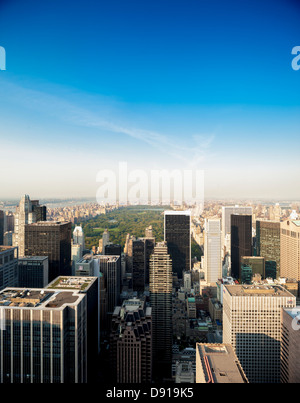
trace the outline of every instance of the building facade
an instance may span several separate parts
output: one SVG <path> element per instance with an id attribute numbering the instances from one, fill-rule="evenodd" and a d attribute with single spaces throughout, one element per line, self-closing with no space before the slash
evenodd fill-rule
<path id="1" fill-rule="evenodd" d="M 146 307 L 145 300 L 135 299 L 125 300 L 121 306 L 116 307 L 112 317 L 112 322 L 110 338 L 111 359 L 113 378 L 118 383 L 150 383 L 152 379 L 152 320 L 151 307 Z"/>
<path id="2" fill-rule="evenodd" d="M 276 383 L 280 382 L 280 354 L 281 332 L 281 308 L 286 307 L 294 308 L 296 304 L 296 298 L 290 293 L 280 286 L 264 285 L 224 285 L 223 304 L 223 342 L 227 344 L 231 344 L 243 368 L 250 383 Z"/>
<path id="3" fill-rule="evenodd" d="M 183 271 L 191 271 L 191 211 L 164 211 L 164 241 L 167 242 L 168 247 L 168 251 L 172 260 L 173 268 L 173 272 L 177 274 L 178 278 L 182 278 Z"/>
<path id="4" fill-rule="evenodd" d="M 168 248 L 166 242 L 156 243 L 154 251 L 150 259 L 150 282 L 149 286 L 150 296 L 150 302 L 152 309 L 152 317 L 153 353 L 155 373 L 166 378 L 171 377 L 172 345 L 172 261 L 168 252 Z"/>

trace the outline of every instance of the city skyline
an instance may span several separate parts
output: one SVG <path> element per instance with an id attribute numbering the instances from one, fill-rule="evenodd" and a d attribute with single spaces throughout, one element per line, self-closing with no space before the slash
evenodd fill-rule
<path id="1" fill-rule="evenodd" d="M 299 190 L 296 185 L 299 172 L 297 149 L 294 145 L 299 135 L 299 104 L 300 72 L 292 69 L 292 49 L 299 44 L 299 7 L 296 2 L 276 0 L 272 7 L 257 1 L 245 1 L 242 7 L 238 1 L 189 1 L 143 2 L 129 1 L 125 3 L 117 0 L 111 2 L 79 1 L 71 8 L 64 2 L 22 2 L 17 0 L 0 2 L 0 44 L 6 51 L 6 71 L 0 71 L 0 132 L 1 148 L 0 171 L 0 199 L 17 198 L 26 193 L 40 197 L 95 197 L 99 185 L 96 181 L 97 172 L 104 169 L 117 171 L 117 163 L 127 160 L 129 169 L 157 170 L 191 169 L 204 170 L 204 198 L 221 198 L 299 199 Z"/>

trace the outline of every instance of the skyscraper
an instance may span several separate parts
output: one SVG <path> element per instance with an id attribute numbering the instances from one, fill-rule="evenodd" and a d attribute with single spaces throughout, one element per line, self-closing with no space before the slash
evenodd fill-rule
<path id="1" fill-rule="evenodd" d="M 137 239 L 132 241 L 132 287 L 134 291 L 144 291 L 146 277 L 145 266 L 145 243 L 141 240 Z"/>
<path id="2" fill-rule="evenodd" d="M 262 285 L 224 285 L 223 292 L 223 342 L 227 344 L 231 344 L 241 364 L 250 383 L 278 383 L 280 380 L 280 353 L 281 331 L 281 307 L 288 307 L 293 308 L 296 304 L 296 298 L 290 293 L 280 286 Z"/>
<path id="3" fill-rule="evenodd" d="M 169 378 L 171 374 L 172 346 L 172 261 L 169 254 L 166 242 L 161 242 L 156 244 L 154 251 L 150 259 L 150 282 L 149 286 L 150 296 L 150 300 L 152 311 L 153 358 L 154 372 L 160 378 L 164 377 Z"/>
<path id="4" fill-rule="evenodd" d="M 48 284 L 49 274 L 49 264 L 48 257 L 44 256 L 35 256 L 31 257 L 23 257 L 19 258 L 18 263 L 18 287 L 31 288 L 44 288 Z"/>
<path id="5" fill-rule="evenodd" d="M 71 222 L 44 221 L 32 224 L 25 224 L 25 256 L 48 256 L 49 262 L 49 282 L 60 275 L 71 275 Z"/>
<path id="6" fill-rule="evenodd" d="M 112 323 L 110 339 L 111 360 L 114 380 L 118 383 L 150 383 L 152 379 L 152 328 L 151 324 L 152 318 L 151 311 L 151 307 L 146 307 L 145 300 L 135 299 L 124 300 L 122 305 L 115 308 L 112 318 Z"/>
<path id="7" fill-rule="evenodd" d="M 265 265 L 266 277 L 279 278 L 280 276 L 280 222 L 272 221 L 268 221 L 256 220 L 256 232 L 257 250 L 257 254 L 265 258 Z"/>
<path id="8" fill-rule="evenodd" d="M 17 287 L 18 283 L 18 250 L 16 247 L 0 246 L 0 291 L 6 287 Z"/>
<path id="9" fill-rule="evenodd" d="M 206 273 L 206 280 L 208 284 L 215 284 L 222 276 L 222 270 L 221 247 L 221 223 L 219 219 L 206 219 L 205 222 L 204 248 L 204 269 Z"/>
<path id="10" fill-rule="evenodd" d="M 54 290 L 14 288 L 7 288 L 0 293 L 0 305 L 5 317 L 4 326 L 0 330 L 0 383 L 87 383 L 87 306 L 86 295 L 76 290 Z"/>
<path id="11" fill-rule="evenodd" d="M 85 248 L 85 239 L 83 230 L 81 226 L 76 226 L 73 232 L 73 244 L 78 244 L 81 246 L 82 250 L 82 252 Z"/>
<path id="12" fill-rule="evenodd" d="M 48 290 L 63 291 L 76 289 L 79 294 L 86 294 L 86 329 L 87 357 L 87 375 L 89 381 L 95 381 L 97 378 L 97 362 L 98 354 L 100 351 L 100 317 L 99 313 L 100 309 L 99 284 L 99 278 L 94 276 L 61 276 L 52 281 L 46 288 Z"/>
<path id="13" fill-rule="evenodd" d="M 300 281 L 300 220 L 287 220 L 280 223 L 281 227 L 280 242 L 280 273 L 281 277 L 283 277 Z"/>
<path id="14" fill-rule="evenodd" d="M 241 279 L 241 256 L 252 256 L 252 216 L 248 215 L 231 215 L 231 276 L 237 279 Z"/>
<path id="15" fill-rule="evenodd" d="M 29 196 L 26 195 L 21 198 L 19 205 L 16 208 L 14 227 L 13 242 L 13 246 L 18 246 L 19 254 L 20 257 L 25 256 L 25 225 L 45 220 L 46 218 L 46 210 L 45 206 L 40 206 L 38 201 L 31 201 Z"/>
<path id="16" fill-rule="evenodd" d="M 177 274 L 178 278 L 182 278 L 182 272 L 191 270 L 191 215 L 190 211 L 164 211 L 164 241 L 167 242 L 168 250 L 172 260 L 173 268 L 173 272 Z"/>
<path id="17" fill-rule="evenodd" d="M 252 215 L 252 207 L 248 206 L 241 206 L 235 205 L 237 206 L 222 206 L 222 239 L 223 237 L 222 243 L 222 247 L 224 246 L 225 242 L 225 238 L 229 236 L 230 238 L 231 230 L 231 215 L 240 215 L 238 214 L 247 215 Z M 230 250 L 227 251 L 230 252 Z"/>

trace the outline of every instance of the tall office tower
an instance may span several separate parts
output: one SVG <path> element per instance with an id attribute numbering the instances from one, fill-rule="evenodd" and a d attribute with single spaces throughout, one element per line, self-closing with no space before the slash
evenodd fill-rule
<path id="1" fill-rule="evenodd" d="M 183 288 L 185 292 L 190 293 L 192 288 L 192 273 L 190 272 L 185 272 L 187 271 L 183 272 Z"/>
<path id="2" fill-rule="evenodd" d="M 223 342 L 232 345 L 250 383 L 278 383 L 280 380 L 280 353 L 281 331 L 281 308 L 286 307 L 293 308 L 296 304 L 296 298 L 290 293 L 280 286 L 262 285 L 224 285 L 223 290 Z"/>
<path id="3" fill-rule="evenodd" d="M 87 354 L 86 358 L 87 362 L 87 377 L 89 382 L 97 380 L 97 371 L 96 373 L 98 355 L 100 351 L 100 317 L 99 312 L 100 308 L 99 287 L 99 278 L 94 276 L 62 276 L 57 278 L 47 285 L 46 290 L 64 291 L 76 289 L 77 293 L 86 295 L 86 336 Z"/>
<path id="4" fill-rule="evenodd" d="M 103 231 L 102 242 L 102 250 L 104 253 L 105 249 L 106 245 L 107 245 L 111 242 L 109 242 L 109 233 L 108 229 L 105 229 L 104 233 Z"/>
<path id="5" fill-rule="evenodd" d="M 35 223 L 38 221 L 37 218 L 42 221 L 45 216 L 44 212 L 46 207 L 38 205 L 38 201 L 31 201 L 29 196 L 26 195 L 21 198 L 19 205 L 16 208 L 14 227 L 13 242 L 13 246 L 18 246 L 19 254 L 20 257 L 25 256 L 25 225 Z"/>
<path id="6" fill-rule="evenodd" d="M 238 359 L 231 345 L 229 344 L 217 344 L 196 343 L 196 383 L 248 383 L 248 380 Z"/>
<path id="7" fill-rule="evenodd" d="M 12 231 L 8 231 L 4 233 L 3 241 L 3 245 L 6 246 L 12 246 L 13 233 Z"/>
<path id="8" fill-rule="evenodd" d="M 115 308 L 112 319 L 110 342 L 111 360 L 114 380 L 118 383 L 150 383 L 152 380 L 152 328 L 151 324 L 152 320 L 151 307 L 146 307 L 145 300 L 135 299 L 124 300 L 122 305 Z"/>
<path id="9" fill-rule="evenodd" d="M 226 236 L 230 238 L 231 230 L 231 215 L 240 215 L 238 214 L 247 215 L 251 215 L 253 214 L 252 207 L 248 206 L 241 206 L 235 205 L 237 206 L 223 206 L 222 209 L 222 239 L 223 237 L 222 246 L 226 245 L 225 244 L 225 240 Z M 230 252 L 230 250 L 227 251 Z"/>
<path id="10" fill-rule="evenodd" d="M 149 278 L 150 262 L 150 258 L 154 250 L 155 244 L 155 238 L 153 237 L 146 237 L 144 238 L 140 238 L 144 243 L 145 253 L 144 251 L 145 261 L 145 285 L 149 285 Z"/>
<path id="11" fill-rule="evenodd" d="M 283 277 L 300 281 L 300 220 L 287 220 L 280 223 L 281 227 L 280 242 L 280 276 Z"/>
<path id="12" fill-rule="evenodd" d="M 106 244 L 104 251 L 103 251 L 105 255 L 116 255 L 121 256 L 122 252 L 122 248 L 121 245 L 115 244 L 108 244 L 107 246 Z"/>
<path id="13" fill-rule="evenodd" d="M 5 231 L 9 232 L 13 232 L 14 230 L 14 214 L 10 211 L 6 213 L 6 226 Z"/>
<path id="14" fill-rule="evenodd" d="M 204 247 L 204 267 L 206 274 L 206 280 L 208 284 L 215 284 L 222 276 L 222 269 L 221 246 L 221 221 L 218 219 L 206 219 L 205 222 Z"/>
<path id="15" fill-rule="evenodd" d="M 241 274 L 240 270 L 241 266 L 241 256 L 252 256 L 252 216 L 248 215 L 231 215 L 231 276 L 237 279 L 241 279 Z"/>
<path id="16" fill-rule="evenodd" d="M 150 226 L 145 229 L 145 238 L 153 238 L 153 228 L 151 224 Z"/>
<path id="17" fill-rule="evenodd" d="M 76 226 L 73 232 L 73 243 L 81 245 L 83 251 L 85 248 L 85 239 L 83 230 L 81 226 Z"/>
<path id="18" fill-rule="evenodd" d="M 167 242 L 161 242 L 156 244 L 154 251 L 150 259 L 150 282 L 149 286 L 150 296 L 150 301 L 152 309 L 152 329 L 154 372 L 160 378 L 164 377 L 169 378 L 171 374 L 172 348 L 172 261 L 168 252 Z"/>
<path id="19" fill-rule="evenodd" d="M 100 337 L 105 337 L 106 333 L 107 323 L 107 300 L 104 274 L 100 272 L 100 267 L 99 256 L 90 254 L 86 254 L 85 256 L 78 261 L 75 265 L 75 271 L 74 275 L 77 277 L 97 277 L 99 284 L 99 305 L 100 327 Z"/>
<path id="20" fill-rule="evenodd" d="M 0 246 L 0 291 L 6 287 L 12 287 L 17 286 L 18 282 L 18 250 L 16 247 Z"/>
<path id="21" fill-rule="evenodd" d="M 120 301 L 121 283 L 121 260 L 120 256 L 107 255 L 96 255 L 92 257 L 98 262 L 100 272 L 104 275 L 105 287 L 106 291 L 107 309 L 108 320 L 110 323 L 113 312 L 116 306 L 118 306 Z"/>
<path id="22" fill-rule="evenodd" d="M 250 284 L 252 282 L 252 278 L 255 274 L 259 274 L 263 280 L 265 277 L 265 261 L 264 257 L 254 256 L 242 256 L 241 259 L 241 276 L 240 278 L 242 283 Z"/>
<path id="23" fill-rule="evenodd" d="M 49 264 L 48 257 L 44 256 L 35 256 L 31 257 L 23 257 L 19 258 L 18 263 L 18 287 L 29 288 L 44 288 L 48 284 L 49 272 Z"/>
<path id="24" fill-rule="evenodd" d="M 145 245 L 143 241 L 138 239 L 137 240 L 133 240 L 132 247 L 132 287 L 134 291 L 144 291 L 145 283 Z"/>
<path id="25" fill-rule="evenodd" d="M 4 211 L 0 210 L 0 245 L 4 245 L 4 241 L 5 219 L 6 217 Z"/>
<path id="26" fill-rule="evenodd" d="M 42 221 L 46 221 L 47 219 L 47 211 L 46 206 L 42 206 L 40 205 L 38 200 L 33 200 L 31 201 L 32 207 L 32 212 L 35 214 L 35 218 L 36 222 Z"/>
<path id="27" fill-rule="evenodd" d="M 83 383 L 87 381 L 87 316 L 86 295 L 76 290 L 56 290 L 13 288 L 7 288 L 0 293 L 0 305 L 5 318 L 4 325 L 0 331 L 0 383 Z"/>
<path id="28" fill-rule="evenodd" d="M 300 363 L 299 359 L 300 353 L 300 306 L 293 309 L 283 308 L 281 317 L 282 325 L 281 350 L 281 383 L 300 383 Z"/>
<path id="29" fill-rule="evenodd" d="M 49 282 L 60 275 L 71 275 L 71 222 L 44 221 L 32 224 L 25 224 L 25 256 L 48 256 L 49 262 Z"/>
<path id="30" fill-rule="evenodd" d="M 190 211 L 164 211 L 164 241 L 167 242 L 169 254 L 170 254 L 173 263 L 173 270 L 178 276 L 178 278 L 182 278 L 183 271 L 187 271 L 191 270 L 191 215 Z"/>
<path id="31" fill-rule="evenodd" d="M 75 270 L 75 266 L 78 261 L 82 258 L 83 252 L 82 246 L 79 244 L 74 244 L 73 239 L 71 242 L 71 258 L 72 270 L 72 274 L 74 274 Z"/>
<path id="32" fill-rule="evenodd" d="M 280 277 L 280 222 L 270 221 L 265 221 L 257 220 L 256 225 L 257 254 L 265 258 L 265 264 L 266 278 L 270 277 L 274 279 Z"/>

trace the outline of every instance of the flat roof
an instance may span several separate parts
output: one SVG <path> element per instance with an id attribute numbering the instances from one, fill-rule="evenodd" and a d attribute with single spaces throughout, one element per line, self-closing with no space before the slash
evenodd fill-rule
<path id="1" fill-rule="evenodd" d="M 264 296 L 287 297 L 291 297 L 296 298 L 291 293 L 284 288 L 278 285 L 262 284 L 253 284 L 247 285 L 243 284 L 243 285 L 238 284 L 232 285 L 228 285 L 224 285 L 224 286 L 232 296 Z"/>
<path id="2" fill-rule="evenodd" d="M 200 357 L 202 363 L 202 367 L 205 375 L 206 382 L 210 381 L 213 383 L 248 383 L 246 376 L 232 347 L 230 344 L 201 343 L 197 343 L 196 346 L 197 353 Z"/>
<path id="3" fill-rule="evenodd" d="M 61 290 L 34 289 L 16 288 L 11 287 L 5 289 L 0 292 L 0 308 L 32 309 L 45 309 L 49 308 L 51 309 L 55 308 L 59 309 L 66 305 L 73 305 L 76 303 L 81 301 L 85 296 L 85 294 L 70 290 L 61 291 Z"/>
<path id="4" fill-rule="evenodd" d="M 182 215 L 191 216 L 191 211 L 189 210 L 181 211 L 180 209 L 179 211 L 173 210 L 166 210 L 165 212 L 164 210 L 164 215 Z"/>
<path id="5" fill-rule="evenodd" d="M 97 280 L 97 277 L 91 276 L 60 276 L 55 279 L 49 284 L 47 285 L 46 289 L 55 289 L 59 290 L 63 289 L 66 290 L 70 290 L 87 291 L 90 286 Z"/>

